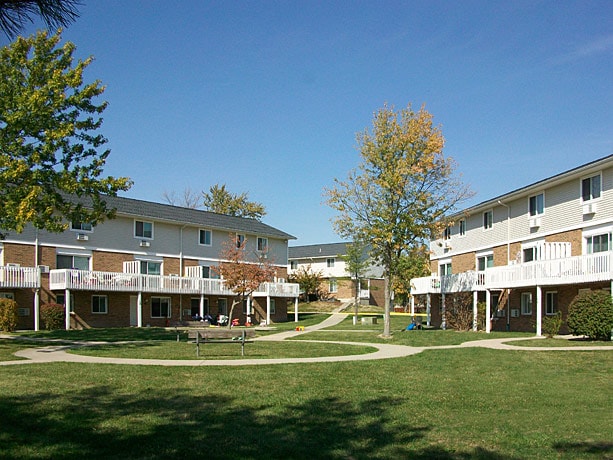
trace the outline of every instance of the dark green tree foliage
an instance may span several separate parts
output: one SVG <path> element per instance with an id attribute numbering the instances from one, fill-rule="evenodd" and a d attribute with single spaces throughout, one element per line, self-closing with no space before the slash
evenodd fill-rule
<path id="1" fill-rule="evenodd" d="M 10 332 L 14 331 L 17 326 L 18 310 L 18 304 L 14 300 L 6 298 L 0 298 L 0 330 L 6 332 Z"/>
<path id="2" fill-rule="evenodd" d="M 55 330 L 62 329 L 65 323 L 65 308 L 63 305 L 52 303 L 41 305 L 40 312 L 41 319 L 43 323 L 46 330 Z"/>
<path id="3" fill-rule="evenodd" d="M 14 37 L 18 34 L 23 31 L 24 25 L 29 22 L 32 23 L 35 17 L 40 17 L 46 24 L 50 28 L 54 29 L 71 24 L 79 16 L 77 8 L 81 3 L 77 0 L 0 0 L 0 29 L 9 37 Z"/>
<path id="4" fill-rule="evenodd" d="M 567 325 L 574 335 L 583 335 L 595 340 L 606 340 L 610 338 L 613 327 L 613 301 L 610 293 L 602 290 L 590 291 L 581 292 L 577 295 L 569 307 Z"/>
<path id="5" fill-rule="evenodd" d="M 105 101 L 98 105 L 93 101 L 105 91 L 99 80 L 89 84 L 83 84 L 83 71 L 92 61 L 92 57 L 73 65 L 74 44 L 69 42 L 58 48 L 60 34 L 49 37 L 45 31 L 28 38 L 19 37 L 14 43 L 0 50 L 0 229 L 21 232 L 27 224 L 53 232 L 62 232 L 70 221 L 86 222 L 94 224 L 113 216 L 113 210 L 107 208 L 104 197 L 130 188 L 132 182 L 127 178 L 101 177 L 110 150 L 99 151 L 108 140 L 97 132 L 102 123 L 101 115 L 107 105 Z"/>

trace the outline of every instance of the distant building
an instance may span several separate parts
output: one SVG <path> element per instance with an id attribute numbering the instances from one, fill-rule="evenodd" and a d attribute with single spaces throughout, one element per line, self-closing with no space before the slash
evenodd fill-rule
<path id="1" fill-rule="evenodd" d="M 612 235 L 613 231 L 613 155 L 586 164 L 468 208 L 452 216 L 454 223 L 437 239 L 430 243 L 432 276 L 411 280 L 414 302 L 430 310 L 433 326 L 441 325 L 444 319 L 445 301 L 457 293 L 472 293 L 474 312 L 479 301 L 486 302 L 487 313 L 486 330 L 534 331 L 541 336 L 543 318 L 560 312 L 565 322 L 571 301 L 582 290 L 598 289 L 611 290 L 613 279 Z"/>
<path id="2" fill-rule="evenodd" d="M 21 234 L 9 232 L 5 240 L 0 241 L 0 296 L 15 299 L 19 306 L 19 328 L 40 328 L 39 309 L 41 304 L 52 302 L 66 305 L 66 328 L 142 326 L 164 326 L 191 318 L 195 315 L 228 315 L 234 293 L 226 288 L 213 269 L 218 264 L 222 244 L 231 237 L 246 241 L 249 255 L 266 255 L 275 264 L 277 271 L 275 280 L 262 284 L 253 297 L 253 303 L 234 309 L 234 315 L 242 324 L 249 316 L 253 322 L 287 321 L 288 302 L 297 310 L 298 284 L 287 283 L 287 243 L 293 236 L 256 220 L 119 197 L 106 197 L 109 207 L 118 209 L 116 218 L 94 226 L 80 222 L 69 222 L 69 229 L 59 234 L 37 231 L 30 226 Z"/>
<path id="3" fill-rule="evenodd" d="M 321 287 L 323 291 L 329 293 L 329 297 L 343 301 L 354 301 L 356 282 L 346 270 L 346 264 L 343 258 L 345 256 L 348 243 L 331 243 L 288 247 L 288 255 L 289 265 L 288 274 L 303 267 L 310 266 L 312 270 L 322 272 L 324 280 Z M 381 267 L 373 264 L 365 271 L 364 278 L 360 280 L 360 299 L 362 303 L 380 306 L 384 306 L 384 294 L 383 271 Z"/>

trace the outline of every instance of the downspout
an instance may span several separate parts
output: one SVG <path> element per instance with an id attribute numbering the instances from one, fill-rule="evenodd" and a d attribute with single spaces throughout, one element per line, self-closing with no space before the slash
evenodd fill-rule
<path id="1" fill-rule="evenodd" d="M 34 266 L 37 267 L 38 286 L 35 290 L 34 295 L 34 330 L 39 332 L 40 328 L 40 286 L 42 282 L 42 278 L 41 271 L 39 267 L 39 231 L 36 227 L 35 246 L 35 251 Z"/>
<path id="2" fill-rule="evenodd" d="M 498 200 L 499 204 L 507 208 L 507 266 L 510 262 L 510 206 L 507 205 Z M 506 328 L 507 332 L 510 331 L 510 292 L 507 298 L 507 319 Z"/>
<path id="3" fill-rule="evenodd" d="M 179 277 L 183 277 L 183 229 L 188 225 L 184 224 L 180 229 L 180 239 L 179 268 Z M 183 301 L 181 289 L 179 297 L 180 301 L 179 304 L 178 321 L 182 321 L 183 310 L 182 299 Z M 191 304 L 190 307 L 191 309 Z"/>

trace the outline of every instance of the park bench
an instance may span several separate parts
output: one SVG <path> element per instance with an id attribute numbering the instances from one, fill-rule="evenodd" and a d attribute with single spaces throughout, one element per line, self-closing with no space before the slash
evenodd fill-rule
<path id="1" fill-rule="evenodd" d="M 252 338 L 255 337 L 255 330 L 251 329 L 236 329 L 218 328 L 212 327 L 214 328 L 190 329 L 188 332 L 189 339 L 193 339 L 196 346 L 196 355 L 200 357 L 200 344 L 229 343 L 237 343 L 241 345 L 241 355 L 244 356 L 244 344 L 253 342 Z"/>

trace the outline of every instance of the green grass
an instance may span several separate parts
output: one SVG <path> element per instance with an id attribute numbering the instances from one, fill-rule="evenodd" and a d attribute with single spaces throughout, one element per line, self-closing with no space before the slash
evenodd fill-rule
<path id="1" fill-rule="evenodd" d="M 144 359 L 176 359 L 181 360 L 196 359 L 241 359 L 240 343 L 200 344 L 200 358 L 196 357 L 196 344 L 185 342 L 151 341 L 118 344 L 114 343 L 75 348 L 71 352 L 77 354 L 93 356 Z M 264 359 L 332 356 L 362 354 L 374 352 L 375 348 L 357 345 L 348 345 L 325 343 L 310 343 L 306 346 L 300 343 L 286 341 L 282 342 L 257 342 L 245 344 L 245 358 L 254 359 Z"/>
<path id="2" fill-rule="evenodd" d="M 613 341 L 600 341 L 577 338 L 570 339 L 554 338 L 549 338 L 545 339 L 535 339 L 519 341 L 513 341 L 512 345 L 531 347 L 575 347 L 592 346 L 613 347 Z"/>
<path id="3" fill-rule="evenodd" d="M 10 361 L 23 359 L 15 356 L 14 357 L 14 353 L 19 350 L 26 348 L 29 348 L 33 345 L 17 342 L 10 340 L 4 340 L 0 339 L 0 361 Z"/>
<path id="4" fill-rule="evenodd" d="M 19 366 L 0 366 L 1 459 L 106 459 L 221 458 L 244 459 L 386 459 L 390 458 L 443 459 L 600 459 L 613 457 L 613 352 L 547 352 L 472 349 L 430 350 L 411 357 L 378 361 L 234 367 L 176 367 L 101 365 L 65 363 Z"/>

